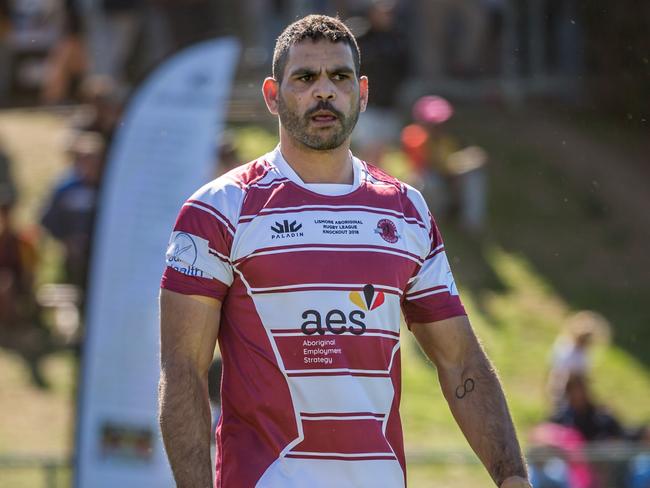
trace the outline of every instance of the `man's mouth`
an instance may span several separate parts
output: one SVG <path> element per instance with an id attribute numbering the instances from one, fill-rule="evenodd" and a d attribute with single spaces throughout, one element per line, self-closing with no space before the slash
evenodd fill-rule
<path id="1" fill-rule="evenodd" d="M 331 112 L 327 111 L 318 111 L 311 115 L 311 120 L 324 123 L 337 121 L 338 117 L 336 115 Z"/>

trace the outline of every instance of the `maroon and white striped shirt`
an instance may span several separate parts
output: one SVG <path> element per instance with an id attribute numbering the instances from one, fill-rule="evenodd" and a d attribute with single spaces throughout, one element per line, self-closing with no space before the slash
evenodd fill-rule
<path id="1" fill-rule="evenodd" d="M 277 150 L 234 170 L 204 186 L 183 205 L 170 240 L 162 287 L 176 292 L 217 298 L 223 302 L 219 338 L 223 361 L 222 414 L 217 431 L 216 487 L 396 487 L 405 485 L 405 463 L 400 416 L 400 309 L 408 322 L 431 322 L 464 314 L 439 233 L 420 193 L 372 166 L 353 157 L 354 181 L 352 185 L 304 184 Z"/>

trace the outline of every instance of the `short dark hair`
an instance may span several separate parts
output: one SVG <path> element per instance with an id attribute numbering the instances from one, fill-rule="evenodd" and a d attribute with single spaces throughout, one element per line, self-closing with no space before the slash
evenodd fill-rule
<path id="1" fill-rule="evenodd" d="M 344 23 L 338 18 L 322 15 L 309 15 L 291 24 L 281 33 L 276 42 L 273 57 L 272 75 L 277 81 L 281 82 L 286 64 L 288 53 L 292 46 L 309 38 L 314 42 L 324 39 L 334 43 L 342 42 L 350 46 L 353 55 L 356 76 L 360 76 L 360 51 L 355 37 Z"/>

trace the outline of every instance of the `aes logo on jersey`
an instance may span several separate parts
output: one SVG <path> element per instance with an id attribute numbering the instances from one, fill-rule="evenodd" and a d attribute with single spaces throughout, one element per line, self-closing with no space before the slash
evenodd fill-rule
<path id="1" fill-rule="evenodd" d="M 357 335 L 363 334 L 366 330 L 366 325 L 364 321 L 366 317 L 366 313 L 374 310 L 381 306 L 385 300 L 384 293 L 380 291 L 376 292 L 373 285 L 368 284 L 363 287 L 362 294 L 355 290 L 349 293 L 348 298 L 353 304 L 359 308 L 346 313 L 339 309 L 335 309 L 322 313 L 318 310 L 310 309 L 302 313 L 302 318 L 304 321 L 301 326 L 302 332 L 307 335 L 332 333 L 338 335 L 348 332 Z"/>

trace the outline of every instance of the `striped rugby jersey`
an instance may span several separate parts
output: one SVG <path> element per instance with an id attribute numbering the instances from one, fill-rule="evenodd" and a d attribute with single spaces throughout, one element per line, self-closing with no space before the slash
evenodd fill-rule
<path id="1" fill-rule="evenodd" d="M 405 463 L 400 416 L 400 309 L 409 323 L 435 321 L 464 314 L 438 230 L 419 192 L 354 157 L 354 185 L 305 184 L 283 158 L 278 148 L 261 158 L 236 169 L 202 187 L 182 207 L 170 240 L 162 287 L 179 293 L 211 296 L 223 302 L 218 340 L 223 358 L 222 414 L 217 430 L 216 486 L 289 488 L 398 487 L 405 486 Z"/>

